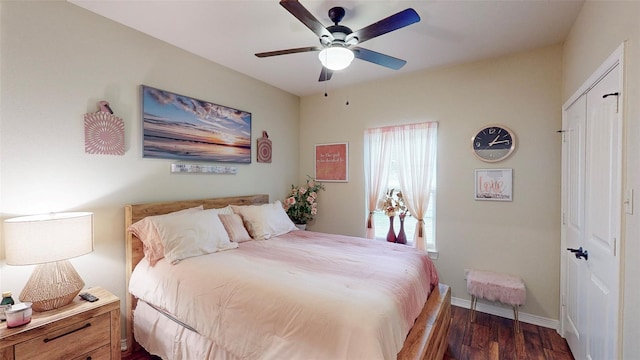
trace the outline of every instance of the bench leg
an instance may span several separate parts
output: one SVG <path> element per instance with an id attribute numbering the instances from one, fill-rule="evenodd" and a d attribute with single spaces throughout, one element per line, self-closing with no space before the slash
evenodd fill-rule
<path id="1" fill-rule="evenodd" d="M 516 333 L 520 333 L 521 329 L 520 330 L 520 325 L 518 315 L 518 306 L 513 306 L 514 318 L 514 328 Z"/>
<path id="2" fill-rule="evenodd" d="M 477 301 L 477 297 L 473 295 L 471 297 L 471 306 L 469 316 L 470 322 L 474 322 L 476 313 L 475 315 Z"/>

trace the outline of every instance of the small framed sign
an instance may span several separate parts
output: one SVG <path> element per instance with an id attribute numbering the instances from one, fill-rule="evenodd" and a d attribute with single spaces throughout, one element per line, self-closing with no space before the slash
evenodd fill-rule
<path id="1" fill-rule="evenodd" d="M 348 182 L 348 143 L 315 144 L 315 178 L 317 181 L 330 182 Z"/>
<path id="2" fill-rule="evenodd" d="M 171 164 L 171 173 L 187 173 L 210 174 L 238 174 L 238 168 L 234 166 L 207 165 L 199 164 L 177 164 L 173 163 L 175 164 Z"/>
<path id="3" fill-rule="evenodd" d="M 511 201 L 512 201 L 512 169 L 475 169 L 475 200 Z"/>

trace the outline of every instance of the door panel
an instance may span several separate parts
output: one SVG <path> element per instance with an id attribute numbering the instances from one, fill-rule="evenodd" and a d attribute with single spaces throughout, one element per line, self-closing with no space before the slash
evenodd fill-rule
<path id="1" fill-rule="evenodd" d="M 571 105 L 564 113 L 563 123 L 563 212 L 565 220 L 564 233 L 566 247 L 575 249 L 579 248 L 585 233 L 584 224 L 585 158 L 586 96 L 582 96 Z M 586 330 L 587 298 L 584 285 L 586 271 L 580 268 L 586 266 L 582 261 L 576 258 L 574 254 L 563 249 L 562 254 L 565 271 L 564 288 L 563 321 L 566 339 L 570 346 L 576 359 L 584 359 L 586 355 L 586 343 L 581 345 L 581 333 Z"/>
<path id="2" fill-rule="evenodd" d="M 619 92 L 619 64 L 592 88 L 587 95 L 587 137 L 585 221 L 586 236 L 583 247 L 589 251 L 589 258 L 587 262 L 590 277 L 587 283 L 587 295 L 589 299 L 589 335 L 587 357 L 595 359 L 614 359 L 617 355 L 617 341 L 619 269 L 619 259 L 616 253 L 616 247 L 620 231 L 621 193 L 621 163 L 620 118 L 618 112 L 618 96 L 607 95 Z"/>
<path id="3" fill-rule="evenodd" d="M 562 237 L 562 298 L 561 329 L 576 359 L 614 359 L 618 357 L 619 331 L 618 311 L 619 307 L 620 261 L 618 246 L 621 229 L 622 193 L 621 177 L 622 161 L 622 120 L 620 107 L 621 69 L 619 59 L 601 72 L 601 78 L 594 80 L 591 87 L 563 112 L 562 209 L 563 216 Z M 585 250 L 579 258 L 565 248 Z"/>

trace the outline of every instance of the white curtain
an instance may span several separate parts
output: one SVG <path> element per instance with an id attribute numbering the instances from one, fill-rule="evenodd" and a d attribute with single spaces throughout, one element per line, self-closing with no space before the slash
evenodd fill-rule
<path id="1" fill-rule="evenodd" d="M 391 149 L 390 136 L 387 128 L 376 128 L 365 130 L 364 141 L 364 162 L 365 184 L 368 212 L 366 230 L 366 238 L 375 239 L 375 228 L 374 224 L 373 213 L 377 208 L 379 203 L 386 191 L 387 186 L 391 155 Z"/>
<path id="2" fill-rule="evenodd" d="M 405 202 L 410 214 L 418 220 L 414 237 L 414 246 L 419 249 L 426 250 L 427 246 L 424 235 L 424 217 L 428 208 L 432 183 L 435 179 L 438 122 L 428 122 L 394 127 L 395 131 L 391 132 L 393 151 L 398 166 L 399 180 Z"/>

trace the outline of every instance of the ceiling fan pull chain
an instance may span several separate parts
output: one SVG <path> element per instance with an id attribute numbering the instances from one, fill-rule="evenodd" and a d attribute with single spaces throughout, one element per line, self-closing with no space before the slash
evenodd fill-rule
<path id="1" fill-rule="evenodd" d="M 327 88 L 327 83 L 326 79 L 327 77 L 327 73 L 328 72 L 324 71 L 323 72 L 325 76 L 324 86 L 325 88 L 324 96 L 327 97 L 328 97 Z"/>

